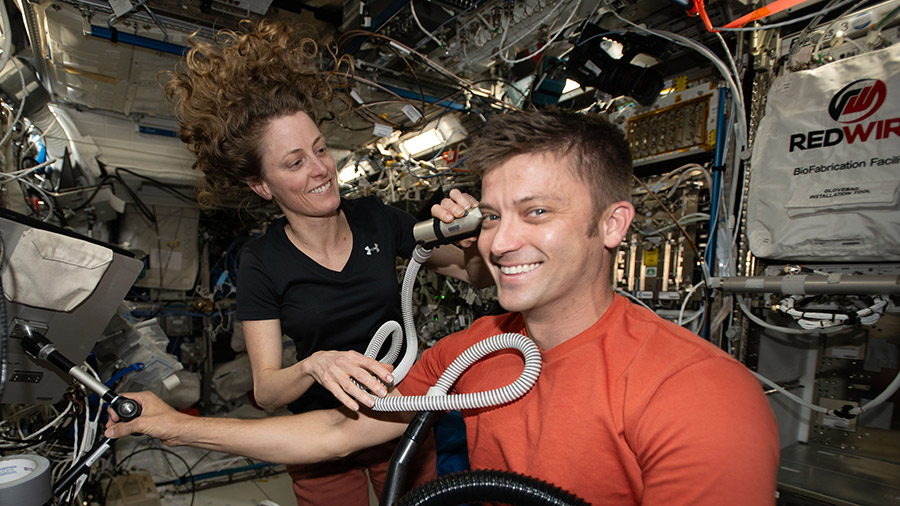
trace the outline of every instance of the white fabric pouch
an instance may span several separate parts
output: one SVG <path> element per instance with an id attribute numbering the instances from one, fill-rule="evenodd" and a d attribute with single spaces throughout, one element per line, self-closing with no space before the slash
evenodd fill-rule
<path id="1" fill-rule="evenodd" d="M 747 231 L 751 252 L 760 258 L 809 261 L 900 261 L 900 43 L 890 47 L 835 62 L 812 70 L 784 74 L 774 81 L 768 96 L 766 112 L 757 131 L 753 152 L 747 208 Z"/>
<path id="2" fill-rule="evenodd" d="M 4 295 L 10 301 L 35 307 L 67 312 L 73 310 L 93 292 L 114 257 L 112 250 L 86 241 L 39 229 L 31 228 L 23 232 L 2 273 Z"/>

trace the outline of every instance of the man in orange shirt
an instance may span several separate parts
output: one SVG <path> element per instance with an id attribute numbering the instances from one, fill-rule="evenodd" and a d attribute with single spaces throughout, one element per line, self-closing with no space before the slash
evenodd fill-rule
<path id="1" fill-rule="evenodd" d="M 468 166 L 483 176 L 481 209 L 484 219 L 477 245 L 496 282 L 500 304 L 511 313 L 479 319 L 471 328 L 445 338 L 426 352 L 393 395 L 424 394 L 454 358 L 471 344 L 503 331 L 527 334 L 542 349 L 542 372 L 534 387 L 520 399 L 498 407 L 464 411 L 472 469 L 506 469 L 548 481 L 595 504 L 774 505 L 778 453 L 777 425 L 759 384 L 741 364 L 697 336 L 614 294 L 610 279 L 615 253 L 635 214 L 629 201 L 632 173 L 629 149 L 619 130 L 595 116 L 560 111 L 510 114 L 492 119 L 483 138 L 470 151 Z M 190 445 L 287 463 L 318 462 L 398 437 L 410 415 L 334 410 L 260 420 L 201 419 L 177 413 L 149 394 L 135 394 L 145 413 L 133 422 L 111 425 L 106 432 L 110 438 L 138 432 L 157 437 L 170 445 Z M 454 394 L 487 390 L 508 384 L 521 372 L 522 360 L 518 353 L 498 351 L 475 364 L 454 384 Z"/>

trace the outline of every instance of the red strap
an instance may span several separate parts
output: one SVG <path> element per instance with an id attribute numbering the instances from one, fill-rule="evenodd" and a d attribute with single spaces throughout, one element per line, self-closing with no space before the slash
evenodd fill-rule
<path id="1" fill-rule="evenodd" d="M 777 0 L 725 25 L 724 28 L 735 28 L 742 27 L 746 24 L 756 20 L 786 10 L 808 0 Z"/>
<path id="2" fill-rule="evenodd" d="M 712 32 L 719 31 L 713 28 L 711 22 L 705 9 L 705 5 L 704 0 L 693 0 L 693 7 L 686 12 L 691 16 L 700 14 L 699 15 L 708 31 Z"/>

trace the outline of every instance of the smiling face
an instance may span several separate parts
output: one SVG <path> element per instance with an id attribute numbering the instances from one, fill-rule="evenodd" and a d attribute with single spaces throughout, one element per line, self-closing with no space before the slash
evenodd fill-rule
<path id="1" fill-rule="evenodd" d="M 275 201 L 286 215 L 318 217 L 334 214 L 340 204 L 335 162 L 325 145 L 325 139 L 309 116 L 302 111 L 295 114 L 274 119 L 267 126 L 262 138 L 261 159 L 263 169 L 261 181 L 248 183 L 252 190 L 265 199 Z"/>
<path id="2" fill-rule="evenodd" d="M 633 209 L 626 201 L 608 205 L 596 227 L 596 234 L 589 236 L 588 226 L 592 220 L 592 199 L 586 185 L 573 174 L 566 158 L 554 153 L 535 153 L 515 156 L 483 176 L 482 199 L 479 205 L 484 216 L 478 247 L 496 281 L 500 304 L 508 311 L 522 312 L 529 321 L 578 318 L 593 323 L 612 301 L 612 291 L 609 279 L 610 250 L 619 244 L 633 216 Z"/>

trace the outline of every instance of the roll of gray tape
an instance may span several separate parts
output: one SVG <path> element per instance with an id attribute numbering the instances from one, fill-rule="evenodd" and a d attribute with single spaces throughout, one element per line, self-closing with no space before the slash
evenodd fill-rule
<path id="1" fill-rule="evenodd" d="M 14 455 L 0 458 L 0 504 L 5 505 L 32 506 L 42 506 L 48 503 L 51 498 L 50 467 L 49 461 L 45 457 L 34 455 Z"/>

